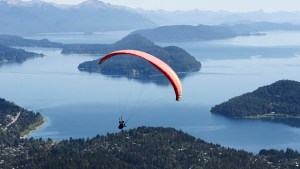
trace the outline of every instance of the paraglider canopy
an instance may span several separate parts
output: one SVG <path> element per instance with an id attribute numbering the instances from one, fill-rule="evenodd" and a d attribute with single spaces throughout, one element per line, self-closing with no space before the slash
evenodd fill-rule
<path id="1" fill-rule="evenodd" d="M 152 55 L 145 52 L 140 51 L 136 50 L 118 50 L 120 51 L 115 51 L 104 56 L 99 62 L 99 64 L 103 63 L 104 62 L 108 59 L 114 56 L 120 55 L 124 55 L 124 54 L 142 58 L 143 59 L 147 60 L 149 62 L 165 75 L 171 83 L 173 87 L 174 91 L 176 95 L 176 101 L 179 101 L 182 96 L 182 87 L 179 78 L 172 68 L 164 62 L 158 58 Z"/>

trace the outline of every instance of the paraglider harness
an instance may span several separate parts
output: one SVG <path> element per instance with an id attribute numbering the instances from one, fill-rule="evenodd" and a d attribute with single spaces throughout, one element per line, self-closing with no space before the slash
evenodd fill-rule
<path id="1" fill-rule="evenodd" d="M 126 125 L 127 120 L 126 123 L 123 119 L 122 121 L 122 115 L 120 119 L 119 117 L 119 124 L 118 128 L 121 129 L 122 129 L 127 126 Z"/>

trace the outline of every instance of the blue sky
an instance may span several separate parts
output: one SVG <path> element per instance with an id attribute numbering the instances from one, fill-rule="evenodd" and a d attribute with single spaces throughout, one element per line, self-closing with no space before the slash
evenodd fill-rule
<path id="1" fill-rule="evenodd" d="M 194 9 L 205 10 L 212 10 L 214 11 L 223 10 L 235 12 L 244 12 L 258 10 L 263 10 L 267 12 L 280 11 L 296 11 L 296 10 L 300 11 L 300 0 L 101 0 L 104 2 L 108 3 L 136 8 L 153 9 L 178 10 L 190 10 Z M 85 0 L 44 0 L 50 2 L 54 2 L 60 4 L 77 4 L 82 2 Z"/>

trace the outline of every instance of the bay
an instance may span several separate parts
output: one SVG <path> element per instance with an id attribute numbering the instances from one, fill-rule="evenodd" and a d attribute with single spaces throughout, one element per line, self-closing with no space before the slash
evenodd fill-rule
<path id="1" fill-rule="evenodd" d="M 193 73 L 182 80 L 183 92 L 183 97 L 180 102 L 176 102 L 174 93 L 171 86 L 160 86 L 153 83 L 141 83 L 132 79 L 109 77 L 94 73 L 80 72 L 77 68 L 78 64 L 84 61 L 96 59 L 102 57 L 97 55 L 61 55 L 61 49 L 50 48 L 24 48 L 27 50 L 45 54 L 45 57 L 32 59 L 20 64 L 5 65 L 0 67 L 0 75 L 1 79 L 0 88 L 1 97 L 14 102 L 30 110 L 39 111 L 46 117 L 47 121 L 39 130 L 33 132 L 30 136 L 36 138 L 50 138 L 58 140 L 72 138 L 92 137 L 98 134 L 105 134 L 109 132 L 117 132 L 118 119 L 121 115 L 125 119 L 129 119 L 127 129 L 143 126 L 154 126 L 173 127 L 184 131 L 198 138 L 211 142 L 234 148 L 241 149 L 257 153 L 261 149 L 267 149 L 271 148 L 280 149 L 291 148 L 300 151 L 300 129 L 281 124 L 262 121 L 229 119 L 221 116 L 211 114 L 209 110 L 213 106 L 231 98 L 256 89 L 261 86 L 268 85 L 278 80 L 287 79 L 299 81 L 300 65 L 300 46 L 297 41 L 288 43 L 263 45 L 259 37 L 241 37 L 243 38 L 204 42 L 158 44 L 163 46 L 174 45 L 182 47 L 202 62 L 202 71 Z M 273 32 L 262 38 L 264 38 L 271 42 L 284 34 L 284 32 L 277 34 Z M 94 42 L 96 38 L 89 35 L 90 38 L 74 35 L 77 42 L 81 38 L 85 43 Z M 123 36 L 119 34 L 110 33 L 108 38 L 112 43 Z M 61 41 L 68 41 L 70 35 L 59 35 Z M 299 32 L 293 32 L 295 39 L 300 39 Z M 252 45 L 253 38 L 257 38 L 257 46 Z M 291 32 L 286 32 L 288 37 Z M 281 51 L 279 55 L 276 51 Z"/>

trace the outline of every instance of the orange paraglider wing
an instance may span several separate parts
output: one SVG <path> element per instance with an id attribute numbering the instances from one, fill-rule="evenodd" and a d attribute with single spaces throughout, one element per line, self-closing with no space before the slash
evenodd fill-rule
<path id="1" fill-rule="evenodd" d="M 108 59 L 114 56 L 119 55 L 125 55 L 123 54 L 139 57 L 146 60 L 156 67 L 159 70 L 166 76 L 171 83 L 175 92 L 176 96 L 176 100 L 179 101 L 182 96 L 182 88 L 181 83 L 177 75 L 171 67 L 161 60 L 154 56 L 144 52 L 136 50 L 120 50 L 108 54 L 101 59 L 99 63 L 100 64 L 104 62 Z"/>

